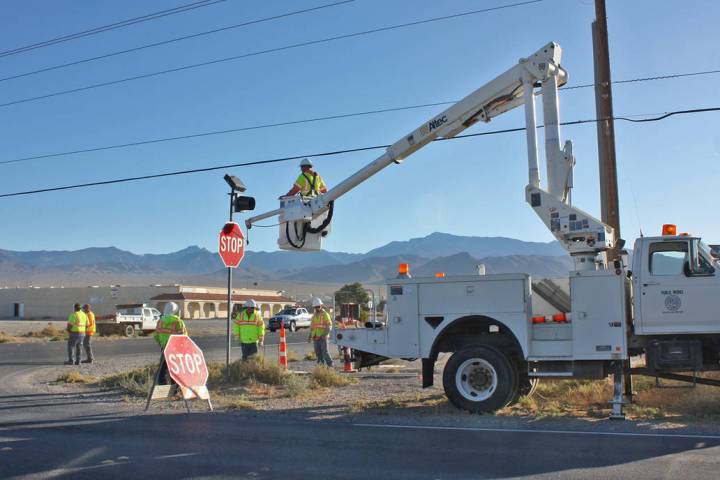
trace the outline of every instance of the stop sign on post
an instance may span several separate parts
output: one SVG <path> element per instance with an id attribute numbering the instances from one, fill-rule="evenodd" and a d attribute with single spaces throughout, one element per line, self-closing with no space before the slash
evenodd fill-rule
<path id="1" fill-rule="evenodd" d="M 167 365 L 170 375 L 175 382 L 182 387 L 189 390 L 200 398 L 207 399 L 208 395 L 206 385 L 208 376 L 208 372 L 203 353 L 199 347 L 188 337 L 184 335 L 171 335 L 164 350 L 164 358 Z"/>
<path id="2" fill-rule="evenodd" d="M 244 256 L 244 236 L 240 227 L 236 222 L 227 222 L 221 231 L 219 237 L 219 254 L 222 259 L 225 266 L 229 268 L 236 268 L 240 263 Z"/>

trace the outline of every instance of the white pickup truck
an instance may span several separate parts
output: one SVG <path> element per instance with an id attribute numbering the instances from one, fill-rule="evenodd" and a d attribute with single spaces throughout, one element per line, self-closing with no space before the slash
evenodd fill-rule
<path id="1" fill-rule="evenodd" d="M 128 337 L 143 333 L 149 333 L 154 331 L 161 314 L 157 309 L 150 307 L 146 304 L 126 304 L 124 305 L 116 305 L 116 313 L 105 317 L 99 317 L 96 322 L 98 333 L 105 334 L 121 333 Z"/>

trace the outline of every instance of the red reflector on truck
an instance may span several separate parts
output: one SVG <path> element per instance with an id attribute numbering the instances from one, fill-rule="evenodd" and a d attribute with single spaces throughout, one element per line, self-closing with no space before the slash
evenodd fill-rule
<path id="1" fill-rule="evenodd" d="M 545 323 L 545 320 L 546 322 L 545 316 L 535 316 L 533 317 L 532 318 L 532 323 L 534 324 L 538 324 Z"/>
<path id="2" fill-rule="evenodd" d="M 565 314 L 566 313 L 558 313 L 553 315 L 553 321 L 556 322 L 562 323 L 567 322 L 567 318 Z"/>

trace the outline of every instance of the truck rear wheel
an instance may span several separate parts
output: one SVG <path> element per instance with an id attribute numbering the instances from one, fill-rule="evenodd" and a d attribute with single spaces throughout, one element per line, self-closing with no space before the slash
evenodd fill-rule
<path id="1" fill-rule="evenodd" d="M 517 368 L 513 362 L 502 352 L 490 346 L 483 345 L 465 348 L 453 354 L 446 364 L 443 374 L 443 384 L 445 392 L 450 402 L 458 408 L 474 413 L 492 412 L 502 408 L 509 404 L 517 396 L 519 379 Z"/>
<path id="2" fill-rule="evenodd" d="M 134 337 L 136 334 L 136 329 L 134 325 L 130 324 L 124 327 L 123 331 L 125 336 L 128 337 Z"/>

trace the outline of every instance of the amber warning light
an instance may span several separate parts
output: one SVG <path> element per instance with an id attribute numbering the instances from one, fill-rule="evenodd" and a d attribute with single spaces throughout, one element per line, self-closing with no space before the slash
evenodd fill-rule
<path id="1" fill-rule="evenodd" d="M 675 224 L 664 224 L 662 228 L 662 234 L 663 236 L 668 235 L 673 236 L 677 235 L 677 228 Z"/>
<path id="2" fill-rule="evenodd" d="M 400 263 L 398 266 L 398 274 L 401 275 L 409 275 L 409 264 L 407 263 Z"/>

